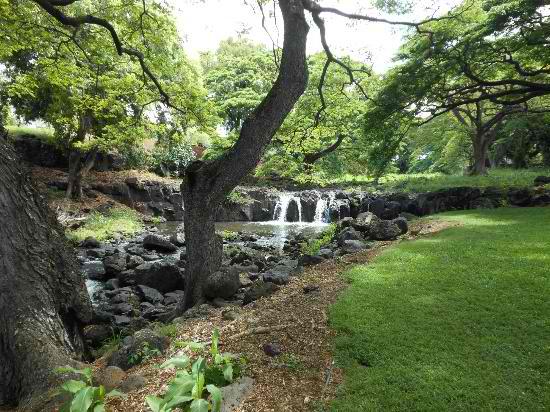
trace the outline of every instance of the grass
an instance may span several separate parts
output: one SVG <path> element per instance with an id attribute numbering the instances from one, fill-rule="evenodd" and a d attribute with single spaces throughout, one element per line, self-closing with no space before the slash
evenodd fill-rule
<path id="1" fill-rule="evenodd" d="M 550 175 L 550 169 L 524 169 L 520 170 L 512 169 L 490 169 L 487 176 L 446 175 L 438 173 L 408 174 L 388 174 L 380 179 L 380 184 L 377 189 L 383 191 L 418 192 L 425 192 L 448 188 L 464 186 L 479 187 L 520 187 L 533 186 L 534 179 L 538 176 L 543 175 Z M 372 186 L 374 179 L 361 175 L 346 175 L 338 179 L 328 182 L 331 185 L 336 185 L 350 187 Z"/>
<path id="2" fill-rule="evenodd" d="M 53 138 L 54 132 L 52 128 L 44 127 L 39 127 L 17 126 L 7 126 L 6 128 L 12 137 L 19 137 L 25 135 L 31 135 L 48 143 L 53 144 L 55 139 Z"/>
<path id="3" fill-rule="evenodd" d="M 347 273 L 352 284 L 331 309 L 331 323 L 338 333 L 335 344 L 337 359 L 344 368 L 345 382 L 332 406 L 332 411 L 541 411 L 550 409 L 550 234 L 546 223 L 550 222 L 550 208 L 531 208 L 457 212 L 441 215 L 437 219 L 459 221 L 463 224 L 427 238 L 402 243 L 385 251 L 366 266 L 358 266 Z"/>
<path id="4" fill-rule="evenodd" d="M 93 237 L 100 241 L 111 239 L 117 234 L 128 236 L 134 235 L 144 228 L 141 218 L 137 212 L 128 208 L 118 207 L 112 209 L 105 214 L 94 212 L 88 217 L 83 226 L 75 230 L 68 231 L 67 235 L 69 239 L 75 243 L 80 242 L 88 237 Z"/>

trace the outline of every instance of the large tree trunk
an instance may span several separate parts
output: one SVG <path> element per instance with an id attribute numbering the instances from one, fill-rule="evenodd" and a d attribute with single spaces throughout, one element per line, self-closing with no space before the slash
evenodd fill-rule
<path id="1" fill-rule="evenodd" d="M 482 133 L 477 133 L 473 141 L 473 161 L 472 166 L 470 171 L 470 175 L 474 176 L 487 174 L 487 165 L 488 157 L 489 139 Z"/>
<path id="2" fill-rule="evenodd" d="M 305 18 L 302 0 L 280 0 L 279 4 L 284 22 L 284 41 L 279 76 L 267 96 L 253 113 L 243 124 L 239 138 L 231 150 L 219 159 L 210 163 L 196 161 L 188 169 L 182 186 L 185 208 L 184 216 L 187 247 L 187 259 L 185 301 L 179 304 L 174 316 L 202 301 L 202 285 L 209 275 L 219 268 L 221 261 L 222 245 L 215 235 L 214 226 L 214 218 L 220 204 L 237 184 L 254 169 L 260 160 L 264 150 L 307 86 L 308 74 L 306 60 L 306 45 L 309 28 Z"/>
<path id="3" fill-rule="evenodd" d="M 80 200 L 83 194 L 82 187 L 82 180 L 93 167 L 97 157 L 97 150 L 94 149 L 85 154 L 77 150 L 71 150 L 69 157 L 69 167 L 67 183 L 66 197 L 76 200 Z"/>
<path id="4" fill-rule="evenodd" d="M 19 405 L 24 409 L 29 408 L 33 398 L 57 383 L 54 368 L 72 363 L 76 359 L 82 359 L 85 349 L 81 335 L 81 324 L 90 321 L 92 314 L 91 304 L 73 252 L 67 242 L 63 232 L 42 196 L 34 187 L 27 171 L 6 139 L 0 137 L 0 339 L 0 405 Z"/>

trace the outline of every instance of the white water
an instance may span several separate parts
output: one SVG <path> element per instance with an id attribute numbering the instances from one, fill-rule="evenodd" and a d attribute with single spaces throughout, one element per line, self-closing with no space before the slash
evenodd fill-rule
<path id="1" fill-rule="evenodd" d="M 298 212 L 299 216 L 298 222 L 302 222 L 302 207 L 301 202 L 299 197 L 291 193 L 282 193 L 279 198 L 274 210 L 273 220 L 282 223 L 286 223 L 286 218 L 287 212 L 291 202 L 295 202 L 298 208 Z"/>

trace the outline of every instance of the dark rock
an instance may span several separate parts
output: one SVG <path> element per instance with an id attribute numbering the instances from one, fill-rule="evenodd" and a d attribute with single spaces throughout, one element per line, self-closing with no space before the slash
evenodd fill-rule
<path id="1" fill-rule="evenodd" d="M 275 357 L 281 355 L 282 351 L 281 347 L 277 344 L 273 343 L 267 343 L 269 344 L 264 344 L 262 348 L 265 354 L 271 357 Z"/>
<path id="2" fill-rule="evenodd" d="M 104 369 L 100 370 L 95 380 L 95 384 L 104 386 L 106 393 L 111 391 L 118 388 L 126 378 L 126 373 L 120 368 L 116 366 L 108 366 Z"/>
<path id="3" fill-rule="evenodd" d="M 232 268 L 223 268 L 223 269 L 210 275 L 206 281 L 203 290 L 205 295 L 209 298 L 228 298 L 232 296 L 236 293 L 240 286 L 239 272 Z"/>
<path id="4" fill-rule="evenodd" d="M 145 263 L 145 260 L 140 256 L 134 255 L 132 255 L 128 257 L 127 261 L 127 265 L 128 269 L 133 269 Z"/>
<path id="5" fill-rule="evenodd" d="M 110 325 L 102 324 L 95 324 L 87 326 L 83 329 L 83 335 L 86 342 L 92 347 L 97 348 L 101 346 L 105 341 L 112 337 L 113 333 L 113 329 Z"/>
<path id="6" fill-rule="evenodd" d="M 407 233 L 408 231 L 408 223 L 406 218 L 402 217 L 399 217 L 395 219 L 394 218 L 393 222 L 400 230 L 400 235 L 403 235 Z"/>
<path id="7" fill-rule="evenodd" d="M 159 252 L 167 252 L 169 253 L 177 251 L 177 247 L 168 240 L 161 236 L 152 234 L 146 236 L 143 240 L 143 245 L 145 249 L 158 251 Z"/>
<path id="8" fill-rule="evenodd" d="M 184 249 L 182 249 L 180 253 L 180 257 L 179 257 L 181 261 L 185 261 L 187 258 L 187 251 L 185 247 Z"/>
<path id="9" fill-rule="evenodd" d="M 532 199 L 534 195 L 533 191 L 528 189 L 511 189 L 508 194 L 508 198 L 511 205 L 515 206 L 519 206 L 523 207 L 530 206 Z"/>
<path id="10" fill-rule="evenodd" d="M 83 263 L 82 269 L 88 278 L 92 280 L 105 281 L 108 277 L 104 265 L 101 261 L 88 261 Z"/>
<path id="11" fill-rule="evenodd" d="M 354 220 L 352 217 L 346 217 L 338 221 L 338 225 L 340 228 L 344 228 L 349 227 L 351 226 Z"/>
<path id="12" fill-rule="evenodd" d="M 172 263 L 161 261 L 143 263 L 135 269 L 135 278 L 136 284 L 144 285 L 165 293 L 180 289 L 183 283 L 183 277 L 178 267 Z"/>
<path id="13" fill-rule="evenodd" d="M 390 240 L 394 239 L 401 234 L 401 230 L 393 221 L 383 220 L 379 218 L 371 212 L 360 213 L 353 224 L 354 228 L 366 234 L 370 238 L 374 240 Z"/>
<path id="14" fill-rule="evenodd" d="M 92 323 L 104 324 L 109 323 L 113 320 L 113 315 L 107 311 L 96 308 L 94 308 L 92 320 Z"/>
<path id="15" fill-rule="evenodd" d="M 126 316 L 121 316 L 115 315 L 114 318 L 114 324 L 118 327 L 127 327 L 131 325 L 132 321 L 132 319 Z"/>
<path id="16" fill-rule="evenodd" d="M 103 259 L 106 255 L 105 249 L 88 249 L 86 252 L 86 256 L 90 258 L 101 259 Z"/>
<path id="17" fill-rule="evenodd" d="M 151 321 L 155 321 L 159 319 L 162 315 L 166 314 L 167 310 L 164 306 L 160 305 L 158 305 L 153 307 L 149 307 L 144 310 L 143 309 L 142 316 L 146 319 Z"/>
<path id="18" fill-rule="evenodd" d="M 351 227 L 347 227 L 344 229 L 338 234 L 337 239 L 338 245 L 342 246 L 346 240 L 353 240 L 362 241 L 364 238 L 362 234 L 358 231 Z"/>
<path id="19" fill-rule="evenodd" d="M 286 219 L 284 219 L 288 222 L 298 222 L 300 219 L 299 207 L 297 201 L 293 199 L 289 201 L 288 207 L 286 213 Z"/>
<path id="20" fill-rule="evenodd" d="M 180 232 L 176 232 L 171 235 L 169 241 L 173 244 L 180 247 L 185 246 L 185 237 L 184 233 Z"/>
<path id="21" fill-rule="evenodd" d="M 134 308 L 132 304 L 128 303 L 119 303 L 111 306 L 111 311 L 116 315 L 128 315 L 133 314 L 134 310 Z"/>
<path id="22" fill-rule="evenodd" d="M 142 362 L 144 348 L 147 347 L 149 351 L 158 351 L 161 355 L 168 348 L 170 342 L 168 338 L 160 335 L 149 329 L 144 329 L 137 332 L 132 336 L 125 338 L 123 342 L 123 346 L 109 357 L 107 361 L 107 365 L 112 366 L 116 366 L 125 371 Z"/>
<path id="23" fill-rule="evenodd" d="M 120 288 L 120 283 L 118 279 L 114 278 L 106 281 L 104 287 L 107 290 L 114 290 Z"/>
<path id="24" fill-rule="evenodd" d="M 136 285 L 135 276 L 135 271 L 133 270 L 127 270 L 117 274 L 117 279 L 119 283 L 119 285 L 124 287 L 128 286 L 132 286 Z"/>
<path id="25" fill-rule="evenodd" d="M 312 266 L 317 265 L 324 262 L 325 259 L 321 256 L 311 255 L 301 255 L 298 261 L 298 266 L 304 266 L 302 267 L 308 266 Z"/>
<path id="26" fill-rule="evenodd" d="M 251 256 L 245 252 L 241 250 L 231 259 L 231 265 L 240 265 L 247 261 L 251 260 Z"/>
<path id="27" fill-rule="evenodd" d="M 142 376 L 137 374 L 132 374 L 134 375 L 129 375 L 119 387 L 120 391 L 124 393 L 128 393 L 142 388 L 147 385 L 147 379 Z"/>
<path id="28" fill-rule="evenodd" d="M 534 181 L 534 185 L 537 186 L 542 186 L 548 184 L 550 184 L 550 176 L 537 176 Z"/>
<path id="29" fill-rule="evenodd" d="M 326 248 L 322 248 L 324 249 L 320 249 L 318 255 L 326 259 L 331 259 L 334 257 L 334 253 L 333 250 Z"/>
<path id="30" fill-rule="evenodd" d="M 321 290 L 319 285 L 305 285 L 303 289 L 304 294 L 307 294 Z"/>
<path id="31" fill-rule="evenodd" d="M 164 296 L 164 305 L 168 305 L 167 306 L 171 305 L 176 304 L 182 299 L 184 295 L 184 291 L 180 290 L 175 290 L 175 291 L 167 293 Z"/>
<path id="32" fill-rule="evenodd" d="M 152 304 L 156 304 L 164 302 L 164 296 L 157 290 L 147 286 L 143 285 L 138 285 L 136 288 L 138 295 L 143 301 L 148 302 Z"/>
<path id="33" fill-rule="evenodd" d="M 354 240 L 346 240 L 342 246 L 341 251 L 345 254 L 355 253 L 369 248 L 368 244 L 362 241 Z"/>
<path id="34" fill-rule="evenodd" d="M 123 272 L 126 268 L 126 263 L 127 255 L 119 253 L 106 257 L 103 262 L 107 276 L 112 277 L 116 277 L 117 274 Z"/>
<path id="35" fill-rule="evenodd" d="M 243 303 L 245 305 L 261 298 L 261 297 L 265 297 L 269 296 L 279 290 L 279 286 L 275 284 L 270 282 L 266 282 L 259 280 L 254 283 L 250 289 L 245 292 Z"/>
<path id="36" fill-rule="evenodd" d="M 232 304 L 228 301 L 224 299 L 220 298 L 216 298 L 211 301 L 212 306 L 213 306 L 216 308 L 221 308 L 226 307 L 231 305 Z"/>
<path id="37" fill-rule="evenodd" d="M 102 246 L 101 242 L 99 241 L 95 238 L 90 236 L 86 238 L 82 241 L 80 246 L 84 248 L 91 249 L 100 249 Z"/>

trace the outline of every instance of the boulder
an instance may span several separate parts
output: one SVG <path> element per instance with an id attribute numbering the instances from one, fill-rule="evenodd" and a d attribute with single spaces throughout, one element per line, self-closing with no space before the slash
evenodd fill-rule
<path id="1" fill-rule="evenodd" d="M 157 290 L 163 293 L 165 293 L 180 289 L 183 284 L 183 277 L 178 267 L 174 264 L 162 261 L 157 261 L 153 262 L 147 262 L 135 268 L 135 282 L 140 285 L 144 285 Z"/>
<path id="2" fill-rule="evenodd" d="M 401 234 L 401 230 L 394 221 L 386 220 L 381 219 L 371 212 L 365 212 L 360 214 L 359 214 L 353 225 L 354 228 L 362 232 L 371 239 L 376 240 L 390 240 L 394 239 Z"/>
<path id="3" fill-rule="evenodd" d="M 142 301 L 148 302 L 154 305 L 160 303 L 164 302 L 164 296 L 157 290 L 147 286 L 143 285 L 139 285 L 135 288 L 138 294 Z"/>
<path id="4" fill-rule="evenodd" d="M 118 388 L 126 378 L 126 373 L 120 368 L 116 366 L 108 366 L 104 369 L 100 370 L 95 380 L 96 384 L 104 386 L 106 393 Z"/>
<path id="5" fill-rule="evenodd" d="M 298 266 L 302 266 L 303 267 L 308 266 L 312 266 L 317 265 L 321 263 L 325 260 L 322 256 L 316 255 L 308 255 L 307 254 L 300 256 L 300 257 L 298 261 Z"/>
<path id="6" fill-rule="evenodd" d="M 143 388 L 147 383 L 147 379 L 140 375 L 136 374 L 132 374 L 127 377 L 122 383 L 119 388 L 122 393 L 127 393 Z"/>
<path id="7" fill-rule="evenodd" d="M 145 261 L 142 257 L 135 255 L 130 255 L 127 261 L 127 265 L 128 269 L 133 269 L 139 266 L 144 263 L 145 263 Z"/>
<path id="8" fill-rule="evenodd" d="M 89 325 L 84 328 L 83 331 L 84 340 L 92 347 L 97 348 L 101 346 L 105 341 L 112 337 L 113 333 L 113 329 L 110 325 L 102 324 L 97 324 L 93 325 Z"/>
<path id="9" fill-rule="evenodd" d="M 180 247 L 185 246 L 185 237 L 184 233 L 180 232 L 174 232 L 176 233 L 172 233 L 169 240 L 173 244 Z"/>
<path id="10" fill-rule="evenodd" d="M 116 253 L 110 256 L 109 256 L 104 259 L 103 264 L 105 268 L 106 274 L 109 278 L 114 277 L 119 273 L 123 272 L 127 268 L 126 263 L 127 259 L 127 255 L 122 253 Z"/>
<path id="11" fill-rule="evenodd" d="M 169 338 L 161 335 L 149 329 L 143 329 L 130 336 L 126 337 L 123 341 L 122 347 L 117 351 L 110 355 L 107 361 L 107 366 L 116 366 L 125 371 L 142 362 L 146 356 L 146 352 L 153 354 L 163 354 L 169 346 L 170 342 Z"/>
<path id="12" fill-rule="evenodd" d="M 163 252 L 172 253 L 177 251 L 177 247 L 167 239 L 161 236 L 154 234 L 148 234 L 143 240 L 143 246 L 145 249 L 152 250 L 159 252 Z"/>
<path id="13" fill-rule="evenodd" d="M 101 242 L 96 239 L 96 238 L 90 236 L 88 237 L 87 237 L 82 241 L 80 246 L 84 248 L 91 249 L 100 249 L 102 246 Z"/>
<path id="14" fill-rule="evenodd" d="M 347 254 L 359 252 L 365 250 L 369 248 L 369 245 L 362 241 L 354 240 L 346 240 L 342 246 L 340 251 L 344 254 Z"/>
<path id="15" fill-rule="evenodd" d="M 100 261 L 87 261 L 83 263 L 82 268 L 83 271 L 88 278 L 88 279 L 100 281 L 104 281 L 108 279 L 108 275 L 106 274 L 106 270 L 104 264 Z"/>
<path id="16" fill-rule="evenodd" d="M 402 217 L 399 217 L 395 219 L 394 218 L 393 222 L 400 230 L 400 235 L 403 235 L 407 233 L 408 231 L 408 222 L 406 218 Z"/>
<path id="17" fill-rule="evenodd" d="M 346 227 L 338 234 L 337 239 L 338 245 L 342 246 L 346 240 L 355 240 L 360 241 L 365 240 L 363 236 L 360 232 L 355 229 L 351 227 Z"/>
<path id="18" fill-rule="evenodd" d="M 261 298 L 261 297 L 265 297 L 269 296 L 279 290 L 279 286 L 273 283 L 269 282 L 265 282 L 261 280 L 257 280 L 251 287 L 251 288 L 246 291 L 243 302 L 244 305 L 248 304 Z"/>
<path id="19" fill-rule="evenodd" d="M 184 291 L 182 290 L 175 290 L 175 291 L 167 293 L 164 296 L 164 305 L 168 306 L 170 305 L 177 304 L 184 296 Z"/>
<path id="20" fill-rule="evenodd" d="M 542 186 L 548 184 L 550 184 L 550 176 L 537 176 L 534 181 L 534 185 L 537 186 Z"/>
<path id="21" fill-rule="evenodd" d="M 233 268 L 223 268 L 223 269 L 210 275 L 204 284 L 203 291 L 206 296 L 211 299 L 218 298 L 229 298 L 236 293 L 240 286 L 239 272 Z"/>

